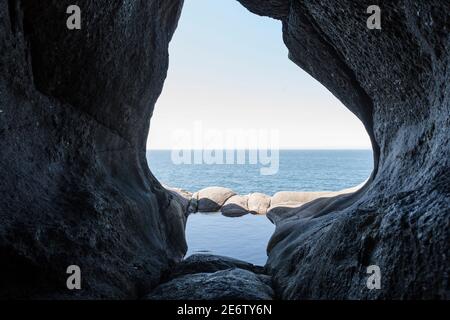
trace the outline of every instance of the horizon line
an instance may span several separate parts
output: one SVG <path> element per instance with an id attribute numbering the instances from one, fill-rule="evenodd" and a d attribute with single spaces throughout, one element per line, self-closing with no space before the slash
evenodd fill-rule
<path id="1" fill-rule="evenodd" d="M 323 151 L 330 150 L 360 150 L 373 151 L 373 149 L 369 147 L 345 147 L 341 148 L 331 147 L 319 147 L 315 148 L 313 147 L 305 148 L 299 147 L 301 148 L 281 148 L 277 150 L 282 151 L 289 151 L 306 150 L 304 151 L 313 150 L 325 150 Z M 200 151 L 210 151 L 217 150 L 219 149 L 211 148 L 200 149 L 196 148 L 188 148 L 184 149 L 175 149 L 177 150 Z M 239 148 L 235 149 L 220 149 L 218 150 L 227 151 L 251 151 L 260 150 L 258 149 L 250 149 Z M 172 148 L 146 148 L 147 151 L 170 151 L 175 150 Z M 265 150 L 269 150 L 271 149 L 267 149 Z"/>

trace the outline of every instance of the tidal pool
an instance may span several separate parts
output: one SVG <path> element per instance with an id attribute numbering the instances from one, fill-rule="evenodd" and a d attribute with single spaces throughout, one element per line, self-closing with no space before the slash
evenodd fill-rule
<path id="1" fill-rule="evenodd" d="M 206 253 L 226 256 L 246 261 L 258 265 L 264 265 L 267 259 L 266 248 L 269 240 L 274 231 L 275 227 L 265 216 L 248 214 L 240 217 L 226 217 L 219 213 L 199 213 L 191 214 L 188 218 L 186 228 L 186 236 L 188 247 L 187 256 L 197 253 Z"/>

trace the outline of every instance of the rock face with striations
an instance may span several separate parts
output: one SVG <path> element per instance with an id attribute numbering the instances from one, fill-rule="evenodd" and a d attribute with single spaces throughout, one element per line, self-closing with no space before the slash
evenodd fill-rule
<path id="1" fill-rule="evenodd" d="M 381 8 L 382 30 L 369 30 L 366 24 L 368 7 L 373 1 L 336 0 L 332 2 L 293 0 L 238 0 L 252 12 L 281 20 L 283 25 L 283 39 L 289 50 L 290 59 L 324 85 L 335 95 L 363 122 L 372 141 L 375 167 L 373 174 L 364 187 L 352 194 L 316 200 L 294 209 L 285 219 L 278 220 L 277 227 L 268 247 L 269 258 L 268 265 L 280 294 L 284 299 L 376 299 L 450 298 L 450 288 L 448 282 L 450 275 L 450 132 L 450 2 L 437 0 L 423 1 L 376 1 Z M 366 272 L 369 265 L 379 265 L 383 281 L 380 290 L 368 290 L 366 284 L 368 276 Z"/>
<path id="2" fill-rule="evenodd" d="M 168 45 L 181 12 L 182 0 L 110 1 L 77 0 L 82 12 L 82 30 L 69 31 L 65 26 L 69 1 L 0 0 L 0 164 L 2 172 L 0 206 L 0 297 L 131 298 L 142 296 L 158 284 L 161 275 L 185 254 L 184 218 L 179 205 L 151 174 L 146 164 L 145 145 L 153 106 L 161 91 L 168 67 Z M 283 26 L 283 37 L 291 60 L 323 84 L 363 122 L 372 141 L 375 169 L 367 184 L 355 193 L 314 200 L 277 219 L 277 229 L 268 246 L 269 259 L 267 265 L 280 297 L 286 299 L 449 298 L 450 258 L 450 74 L 449 1 L 376 0 L 382 11 L 382 30 L 368 30 L 366 10 L 373 1 L 334 0 L 332 5 L 325 1 L 285 0 L 238 0 L 254 13 L 279 19 Z M 185 288 L 207 280 L 210 285 L 201 297 L 215 297 L 211 293 L 233 281 L 237 288 L 250 279 L 261 289 L 254 297 L 271 297 L 270 288 L 256 275 L 241 268 L 186 276 Z M 68 291 L 66 287 L 66 268 L 74 263 L 82 269 L 83 290 Z M 368 265 L 378 265 L 382 273 L 381 290 L 368 290 L 366 286 Z"/>
<path id="3" fill-rule="evenodd" d="M 146 160 L 146 139 L 153 106 L 162 89 L 168 66 L 168 44 L 175 29 L 183 1 L 76 1 L 82 12 L 82 30 L 68 30 L 66 25 L 68 1 L 0 0 L 0 191 L 0 298 L 137 298 L 146 293 L 159 282 L 160 274 L 182 258 L 186 250 L 184 231 L 185 218 L 179 206 L 149 171 Z M 67 267 L 74 264 L 81 268 L 82 290 L 67 290 Z"/>

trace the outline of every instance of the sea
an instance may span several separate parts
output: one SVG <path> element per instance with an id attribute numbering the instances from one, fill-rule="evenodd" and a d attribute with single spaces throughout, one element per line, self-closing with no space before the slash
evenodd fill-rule
<path id="1" fill-rule="evenodd" d="M 272 170 L 269 175 L 263 175 L 261 169 L 268 166 L 268 161 L 250 161 L 250 152 L 247 151 L 246 161 L 237 161 L 228 164 L 186 163 L 179 164 L 176 157 L 170 150 L 148 150 L 147 155 L 148 163 L 152 172 L 159 181 L 168 186 L 180 188 L 193 192 L 212 186 L 227 187 L 242 195 L 257 192 L 265 193 L 270 196 L 279 191 L 336 191 L 355 186 L 365 181 L 370 175 L 373 168 L 372 150 L 282 150 L 272 159 L 272 168 L 276 161 L 276 170 Z M 267 259 L 266 248 L 269 240 L 274 231 L 274 226 L 266 217 L 248 214 L 241 217 L 226 217 L 218 213 L 192 213 L 188 218 L 186 228 L 186 238 L 188 245 L 187 256 L 198 253 L 214 254 L 232 257 L 259 265 L 264 265 Z"/>

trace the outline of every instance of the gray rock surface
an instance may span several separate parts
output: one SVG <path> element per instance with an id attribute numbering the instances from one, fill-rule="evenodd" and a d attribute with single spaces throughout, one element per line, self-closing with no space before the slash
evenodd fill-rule
<path id="1" fill-rule="evenodd" d="M 154 104 L 162 89 L 168 66 L 168 45 L 180 14 L 182 1 L 76 1 L 82 11 L 82 30 L 72 31 L 66 28 L 68 1 L 0 0 L 0 189 L 0 298 L 137 298 L 158 284 L 162 272 L 181 259 L 186 251 L 184 235 L 184 217 L 180 209 L 148 169 L 146 157 L 146 142 L 149 123 Z M 74 264 L 80 266 L 82 273 L 82 290 L 67 290 L 67 267 Z"/>
<path id="2" fill-rule="evenodd" d="M 0 0 L 0 166 L 2 172 L 0 206 L 0 297 L 41 298 L 134 298 L 146 293 L 158 284 L 161 274 L 180 260 L 185 252 L 184 221 L 179 205 L 152 175 L 147 166 L 145 151 L 149 122 L 155 102 L 161 92 L 168 67 L 168 44 L 176 27 L 182 0 L 149 1 L 76 1 L 83 13 L 82 31 L 71 31 L 65 28 L 67 2 L 63 1 Z M 313 200 L 278 220 L 276 230 L 268 246 L 269 258 L 267 266 L 282 299 L 385 299 L 450 298 L 448 280 L 450 276 L 450 77 L 449 2 L 440 0 L 416 1 L 378 1 L 382 11 L 382 30 L 368 30 L 366 25 L 368 1 L 336 0 L 332 2 L 296 0 L 239 0 L 250 11 L 282 20 L 284 40 L 291 60 L 328 88 L 351 111 L 362 121 L 371 139 L 374 153 L 374 172 L 364 187 L 354 193 Z M 206 274 L 185 275 L 174 287 L 180 296 L 205 298 L 270 297 L 270 290 L 257 275 L 245 270 L 233 269 Z M 69 292 L 65 287 L 67 265 L 78 264 L 83 270 L 83 290 Z M 368 265 L 378 265 L 382 273 L 382 289 L 367 290 Z M 217 210 L 229 198 L 222 195 L 213 205 L 199 197 L 198 209 Z M 206 282 L 205 290 L 195 290 Z"/>
<path id="3" fill-rule="evenodd" d="M 224 204 L 220 210 L 224 216 L 235 217 L 241 216 L 249 213 L 248 208 L 248 196 L 239 195 L 235 195 L 231 197 L 224 203 Z"/>
<path id="4" fill-rule="evenodd" d="M 200 273 L 212 273 L 217 271 L 229 269 L 236 268 L 247 270 L 257 274 L 263 274 L 265 269 L 261 266 L 257 266 L 247 262 L 232 258 L 228 257 L 208 254 L 195 254 L 190 256 L 181 262 L 177 264 L 168 277 L 173 278 L 189 274 Z"/>
<path id="5" fill-rule="evenodd" d="M 157 287 L 149 294 L 144 298 L 154 300 L 269 300 L 273 299 L 274 294 L 272 289 L 269 284 L 270 282 L 270 277 L 265 275 L 257 275 L 247 270 L 236 268 L 210 273 L 199 273 L 187 275 L 176 278 Z"/>
<path id="6" fill-rule="evenodd" d="M 327 204 L 326 198 L 331 198 L 355 192 L 362 188 L 365 183 L 364 183 L 355 187 L 345 189 L 337 191 L 329 191 L 307 192 L 285 191 L 278 192 L 272 196 L 270 206 L 267 212 L 267 216 L 274 224 L 278 224 L 280 221 L 298 214 L 301 206 L 320 198 L 324 198 L 321 200 L 313 202 L 316 204 L 320 203 Z M 320 206 L 314 206 L 314 214 L 321 210 Z M 293 210 L 298 208 L 299 210 Z"/>
<path id="7" fill-rule="evenodd" d="M 250 213 L 255 214 L 259 214 L 263 215 L 266 214 L 271 202 L 271 197 L 267 195 L 260 193 L 253 193 L 249 195 L 248 202 L 248 209 Z"/>
<path id="8" fill-rule="evenodd" d="M 165 186 L 164 187 L 170 194 L 173 198 L 173 200 L 177 201 L 180 205 L 183 212 L 186 216 L 189 212 L 190 204 L 191 204 L 191 200 L 193 196 L 194 195 L 190 192 L 180 188 L 177 188 Z"/>
<path id="9" fill-rule="evenodd" d="M 450 38 L 449 22 L 450 2 L 437 0 L 423 1 L 378 1 L 382 14 L 382 30 L 369 30 L 366 25 L 368 1 L 337 0 L 332 2 L 295 0 L 277 1 L 239 0 L 252 12 L 280 19 L 283 25 L 283 39 L 289 50 L 289 58 L 328 88 L 351 111 L 362 121 L 371 139 L 374 153 L 374 171 L 366 185 L 353 194 L 315 200 L 304 205 L 277 222 L 277 227 L 268 247 L 269 255 L 268 266 L 283 299 L 385 299 L 450 298 L 448 282 L 450 275 L 450 163 Z M 382 286 L 380 290 L 367 290 L 366 283 L 368 276 L 366 272 L 369 265 L 378 265 L 382 273 Z"/>
<path id="10" fill-rule="evenodd" d="M 301 203 L 291 202 L 289 203 L 281 203 L 277 205 L 273 206 L 270 207 L 266 215 L 269 220 L 274 224 L 277 225 L 278 223 L 283 221 L 283 220 L 293 216 L 297 215 L 298 210 L 294 210 L 300 208 L 305 203 Z"/>
<path id="11" fill-rule="evenodd" d="M 236 194 L 235 192 L 227 188 L 219 187 L 208 187 L 197 192 L 197 200 L 198 198 L 197 207 L 198 212 L 215 212 L 219 211 L 224 203 L 230 198 Z"/>
<path id="12" fill-rule="evenodd" d="M 190 200 L 189 205 L 187 211 L 188 214 L 194 213 L 198 211 L 198 192 L 195 192 L 192 196 Z"/>
<path id="13" fill-rule="evenodd" d="M 278 206 L 284 204 L 301 204 L 306 203 L 321 197 L 326 197 L 330 193 L 329 191 L 315 192 L 308 192 L 286 191 L 281 191 L 274 194 L 271 199 L 271 207 Z"/>

